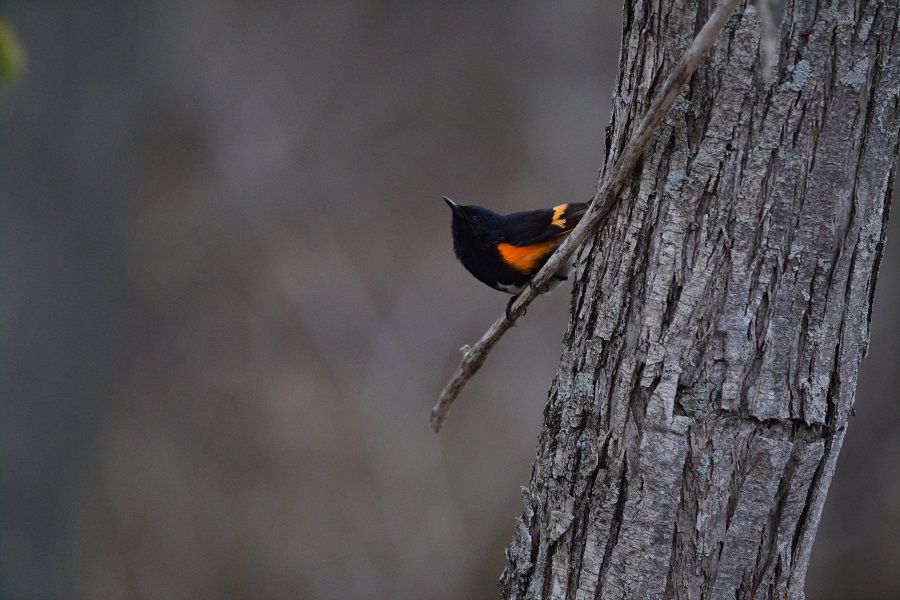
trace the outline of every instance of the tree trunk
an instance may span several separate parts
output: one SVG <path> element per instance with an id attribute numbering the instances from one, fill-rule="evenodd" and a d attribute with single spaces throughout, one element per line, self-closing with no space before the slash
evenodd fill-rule
<path id="1" fill-rule="evenodd" d="M 857 3 L 787 2 L 773 77 L 763 82 L 759 73 L 760 18 L 753 7 L 740 8 L 646 150 L 638 174 L 592 245 L 581 254 L 561 365 L 551 391 L 530 485 L 524 489 L 525 512 L 517 522 L 501 584 L 505 598 L 635 599 L 664 598 L 801 598 L 812 543 L 853 404 L 859 364 L 867 349 L 870 309 L 884 237 L 892 169 L 897 154 L 900 107 L 900 42 L 897 0 Z M 608 169 L 665 75 L 714 7 L 710 0 L 626 4 L 621 61 L 610 131 Z"/>

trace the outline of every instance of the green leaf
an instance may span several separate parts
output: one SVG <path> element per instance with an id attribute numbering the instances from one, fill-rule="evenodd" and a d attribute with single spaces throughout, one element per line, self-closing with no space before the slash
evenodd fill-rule
<path id="1" fill-rule="evenodd" d="M 19 79 L 24 71 L 26 62 L 26 58 L 23 46 L 9 24 L 0 18 L 0 80 L 4 83 L 12 83 Z"/>

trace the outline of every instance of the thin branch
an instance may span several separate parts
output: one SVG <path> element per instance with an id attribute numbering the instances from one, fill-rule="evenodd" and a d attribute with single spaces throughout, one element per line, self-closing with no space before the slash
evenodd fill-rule
<path id="1" fill-rule="evenodd" d="M 670 74 L 612 169 L 611 174 L 601 186 L 582 220 L 533 279 L 533 286 L 527 287 L 512 306 L 510 312 L 514 320 L 523 314 L 528 305 L 536 298 L 537 292 L 586 240 L 590 233 L 600 225 L 616 203 L 644 149 L 673 102 L 711 48 L 724 24 L 734 11 L 740 0 L 725 0 L 710 17 L 680 61 Z M 474 345 L 467 349 L 459 366 L 443 390 L 431 413 L 431 426 L 438 433 L 449 412 L 451 405 L 465 384 L 481 367 L 491 349 L 513 324 L 503 314 Z"/>

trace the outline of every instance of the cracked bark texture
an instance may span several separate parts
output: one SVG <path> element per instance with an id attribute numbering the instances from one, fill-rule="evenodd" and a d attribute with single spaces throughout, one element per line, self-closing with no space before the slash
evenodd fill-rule
<path id="1" fill-rule="evenodd" d="M 741 6 L 659 130 L 618 208 L 580 257 L 561 365 L 551 390 L 530 485 L 523 489 L 524 514 L 517 522 L 501 583 L 504 598 L 616 599 L 621 598 L 804 598 L 803 585 L 811 547 L 853 405 L 859 365 L 867 349 L 870 309 L 883 243 L 900 116 L 900 38 L 897 0 L 878 2 L 787 2 L 773 78 L 759 80 L 760 18 L 753 7 Z M 609 168 L 661 81 L 715 6 L 710 1 L 626 3 L 620 70 L 609 131 Z"/>

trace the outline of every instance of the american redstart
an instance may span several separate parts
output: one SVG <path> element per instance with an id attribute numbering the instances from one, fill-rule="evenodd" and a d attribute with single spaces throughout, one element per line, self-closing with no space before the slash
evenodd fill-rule
<path id="1" fill-rule="evenodd" d="M 495 289 L 513 294 L 506 308 L 507 318 L 511 320 L 510 307 L 567 235 L 577 224 L 588 209 L 588 204 L 582 203 L 561 204 L 552 208 L 501 215 L 480 206 L 462 206 L 444 197 L 452 212 L 452 235 L 455 254 L 464 267 L 480 281 Z M 551 281 L 542 291 L 548 291 L 567 279 L 570 265 L 566 265 L 551 277 Z"/>

